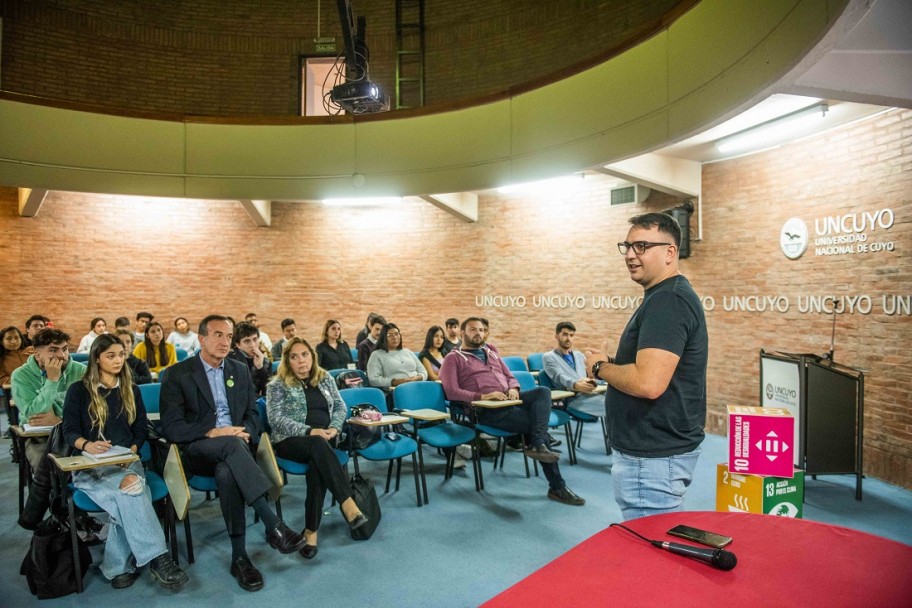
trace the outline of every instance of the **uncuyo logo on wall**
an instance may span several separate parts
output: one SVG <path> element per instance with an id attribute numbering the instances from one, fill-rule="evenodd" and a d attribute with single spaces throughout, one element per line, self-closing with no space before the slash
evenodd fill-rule
<path id="1" fill-rule="evenodd" d="M 808 241 L 808 231 L 807 226 L 804 221 L 799 218 L 790 218 L 783 225 L 780 232 L 780 247 L 784 255 L 790 259 L 796 259 L 802 256 L 807 249 Z"/>
<path id="2" fill-rule="evenodd" d="M 774 389 L 772 384 L 768 383 L 766 386 L 766 390 L 765 390 L 767 398 L 771 400 L 773 399 L 774 395 Z"/>

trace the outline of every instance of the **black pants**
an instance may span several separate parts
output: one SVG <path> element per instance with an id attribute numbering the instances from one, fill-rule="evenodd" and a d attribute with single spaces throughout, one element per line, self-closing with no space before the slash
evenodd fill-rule
<path id="1" fill-rule="evenodd" d="M 327 489 L 331 492 L 336 501 L 340 504 L 352 496 L 351 491 L 341 466 L 332 447 L 324 438 L 317 436 L 295 436 L 283 440 L 274 445 L 274 449 L 278 457 L 309 465 L 307 476 L 307 490 L 305 506 L 305 529 L 312 531 L 318 531 L 321 522 L 324 502 Z"/>
<path id="2" fill-rule="evenodd" d="M 476 408 L 478 423 L 505 431 L 524 434 L 532 446 L 547 445 L 547 431 L 551 408 L 550 390 L 544 387 L 537 387 L 528 391 L 521 392 L 519 396 L 523 403 L 517 406 L 497 409 Z M 557 463 L 540 463 L 550 488 L 558 490 L 566 485 L 560 473 Z"/>
<path id="3" fill-rule="evenodd" d="M 259 468 L 247 443 L 235 436 L 223 436 L 198 440 L 186 445 L 184 451 L 191 473 L 207 476 L 215 476 L 221 508 L 229 534 L 235 536 L 244 534 L 246 530 L 246 517 L 245 508 L 272 488 L 272 483 Z"/>

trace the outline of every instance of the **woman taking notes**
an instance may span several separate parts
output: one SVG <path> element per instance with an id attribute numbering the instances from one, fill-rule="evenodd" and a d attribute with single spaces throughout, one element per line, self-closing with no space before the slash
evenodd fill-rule
<path id="1" fill-rule="evenodd" d="M 316 354 L 308 342 L 299 337 L 293 337 L 284 346 L 276 377 L 267 386 L 266 405 L 276 455 L 285 459 L 308 464 L 304 536 L 307 544 L 299 551 L 304 558 L 311 559 L 317 555 L 317 537 L 327 488 L 341 506 L 344 515 L 351 529 L 355 529 L 368 522 L 353 499 L 342 468 L 337 459 L 332 446 L 336 441 L 347 415 L 347 409 L 331 376 L 318 365 Z"/>
<path id="2" fill-rule="evenodd" d="M 148 564 L 153 578 L 165 589 L 176 589 L 187 583 L 188 577 L 173 561 L 167 551 L 164 535 L 152 504 L 141 462 L 135 461 L 127 466 L 110 465 L 83 470 L 74 474 L 73 484 L 110 515 L 109 528 L 101 571 L 116 589 L 130 587 L 138 577 L 136 568 Z M 67 444 L 91 456 L 98 456 L 118 446 L 136 453 L 146 440 L 148 421 L 138 388 L 133 384 L 123 345 L 114 335 L 103 334 L 93 342 L 84 379 L 69 386 L 64 403 L 62 428 Z"/>

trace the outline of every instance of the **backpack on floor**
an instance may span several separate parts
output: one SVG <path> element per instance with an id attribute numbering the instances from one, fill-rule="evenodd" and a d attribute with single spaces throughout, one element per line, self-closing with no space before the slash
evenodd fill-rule
<path id="1" fill-rule="evenodd" d="M 30 546 L 20 568 L 20 573 L 26 577 L 30 591 L 40 599 L 47 599 L 60 597 L 77 592 L 77 582 L 69 527 L 55 516 L 51 516 L 40 523 L 33 534 Z M 80 562 L 80 578 L 84 577 L 92 561 L 92 557 L 85 543 L 77 537 L 77 543 Z"/>

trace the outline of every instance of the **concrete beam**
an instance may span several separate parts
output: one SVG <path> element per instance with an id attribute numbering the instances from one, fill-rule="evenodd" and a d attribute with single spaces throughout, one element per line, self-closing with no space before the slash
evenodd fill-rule
<path id="1" fill-rule="evenodd" d="M 460 193 L 432 194 L 419 196 L 424 200 L 432 204 L 442 210 L 464 221 L 472 223 L 478 221 L 478 196 L 470 192 L 462 192 Z"/>
<path id="2" fill-rule="evenodd" d="M 49 191 L 41 189 L 18 188 L 19 200 L 19 214 L 23 217 L 33 217 L 37 215 L 40 207 Z"/>
<path id="3" fill-rule="evenodd" d="M 240 200 L 241 204 L 253 220 L 255 224 L 260 227 L 267 227 L 271 226 L 271 200 Z"/>
<path id="4" fill-rule="evenodd" d="M 651 153 L 639 156 L 607 165 L 597 170 L 603 173 L 645 186 L 675 196 L 683 198 L 699 197 L 701 193 L 701 167 L 700 162 Z"/>

